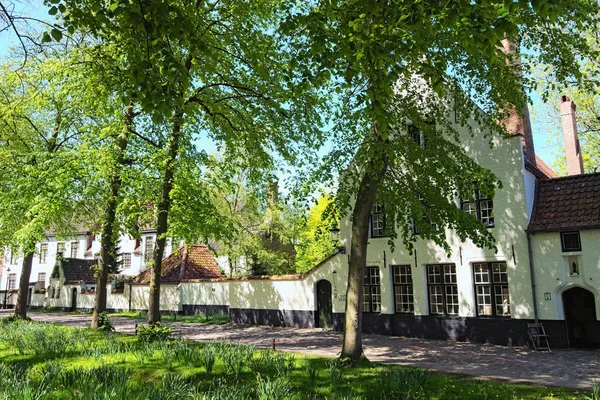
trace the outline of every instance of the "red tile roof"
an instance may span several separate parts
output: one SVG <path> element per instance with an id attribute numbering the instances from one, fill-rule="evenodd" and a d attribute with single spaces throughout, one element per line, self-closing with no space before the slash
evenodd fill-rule
<path id="1" fill-rule="evenodd" d="M 162 261 L 161 283 L 176 283 L 184 281 L 217 279 L 224 278 L 220 271 L 219 267 L 215 260 L 213 255 L 208 247 L 204 245 L 184 245 Z M 148 269 L 140 274 L 134 279 L 134 283 L 150 283 L 151 269 Z"/>
<path id="2" fill-rule="evenodd" d="M 593 173 L 538 181 L 537 183 L 534 206 L 528 230 L 532 232 L 541 231 L 556 231 L 566 229 L 581 229 L 600 228 L 600 173 Z"/>
<path id="3" fill-rule="evenodd" d="M 529 160 L 525 159 L 525 168 L 534 174 L 537 178 L 542 179 L 547 179 L 556 178 L 559 176 L 541 159 L 536 155 L 536 165 L 533 165 Z"/>

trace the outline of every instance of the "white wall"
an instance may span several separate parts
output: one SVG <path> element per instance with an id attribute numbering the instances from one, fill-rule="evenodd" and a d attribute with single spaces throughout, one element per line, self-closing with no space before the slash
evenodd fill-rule
<path id="1" fill-rule="evenodd" d="M 536 233 L 531 236 L 533 256 L 535 269 L 536 291 L 539 319 L 564 319 L 564 313 L 562 295 L 568 289 L 578 286 L 590 291 L 595 295 L 597 320 L 600 320 L 600 229 L 580 231 L 581 247 L 583 251 L 575 252 L 562 252 L 560 233 L 556 232 L 544 233 Z M 570 275 L 568 261 L 569 257 L 574 257 L 579 267 L 580 275 Z M 549 294 L 550 299 L 545 298 L 545 293 Z"/>

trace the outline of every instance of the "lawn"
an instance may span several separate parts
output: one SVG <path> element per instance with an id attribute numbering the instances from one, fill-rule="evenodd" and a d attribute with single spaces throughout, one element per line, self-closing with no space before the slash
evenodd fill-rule
<path id="1" fill-rule="evenodd" d="M 592 394 L 565 389 L 506 384 L 479 380 L 464 376 L 433 373 L 422 369 L 387 366 L 366 362 L 350 367 L 336 360 L 324 358 L 311 358 L 269 350 L 258 350 L 249 345 L 226 343 L 199 343 L 183 340 L 142 341 L 143 337 L 128 336 L 34 322 L 12 322 L 0 319 L 0 399 L 205 399 L 480 399 L 594 399 Z"/>
<path id="2" fill-rule="evenodd" d="M 169 321 L 189 323 L 196 323 L 220 325 L 229 323 L 229 315 L 221 313 L 207 314 L 202 313 L 195 315 L 184 315 L 163 313 L 161 316 L 161 321 Z M 132 318 L 147 319 L 147 312 L 138 311 L 140 312 L 130 311 L 132 312 L 122 312 L 108 313 L 109 317 L 127 317 Z"/>

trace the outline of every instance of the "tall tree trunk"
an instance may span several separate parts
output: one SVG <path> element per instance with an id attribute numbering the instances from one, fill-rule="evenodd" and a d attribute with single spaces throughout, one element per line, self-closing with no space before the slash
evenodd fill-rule
<path id="1" fill-rule="evenodd" d="M 125 153 L 128 143 L 128 135 L 132 127 L 134 116 L 133 105 L 130 103 L 126 109 L 125 113 L 123 130 L 117 139 L 119 148 L 109 186 L 109 197 L 104 211 L 103 220 L 101 231 L 101 244 L 99 266 L 97 273 L 97 283 L 95 297 L 95 303 L 91 327 L 97 329 L 98 327 L 99 314 L 106 310 L 107 294 L 107 286 L 108 276 L 110 272 L 115 270 L 116 258 L 116 244 L 114 236 L 114 228 L 118 203 L 119 192 L 122 182 L 121 174 L 125 161 Z"/>
<path id="2" fill-rule="evenodd" d="M 348 281 L 346 295 L 346 305 L 343 346 L 340 358 L 348 358 L 352 360 L 358 360 L 364 357 L 362 345 L 362 322 L 363 316 L 362 307 L 364 294 L 363 289 L 366 266 L 369 220 L 371 212 L 376 196 L 378 187 L 382 180 L 388 165 L 385 155 L 380 159 L 374 159 L 367 163 L 358 191 L 353 211 L 352 219 L 350 255 L 348 271 Z M 374 127 L 374 135 L 377 142 L 384 143 Z"/>
<path id="3" fill-rule="evenodd" d="M 23 261 L 17 297 L 17 300 L 15 308 L 15 317 L 18 318 L 23 319 L 27 318 L 27 302 L 29 283 L 32 268 L 32 264 L 35 251 L 31 250 L 25 254 Z"/>
<path id="4" fill-rule="evenodd" d="M 160 279 L 162 267 L 162 262 L 166 241 L 166 235 L 168 228 L 168 216 L 171 204 L 171 193 L 173 186 L 174 174 L 179 151 L 179 147 L 183 114 L 183 110 L 176 110 L 173 116 L 171 138 L 168 148 L 168 157 L 166 163 L 163 180 L 163 187 L 161 199 L 158 208 L 157 223 L 156 227 L 157 233 L 156 246 L 154 250 L 149 295 L 148 324 L 153 325 L 160 320 Z"/>

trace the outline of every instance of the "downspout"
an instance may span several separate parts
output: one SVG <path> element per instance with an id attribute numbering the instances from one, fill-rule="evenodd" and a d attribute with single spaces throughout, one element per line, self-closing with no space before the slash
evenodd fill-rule
<path id="1" fill-rule="evenodd" d="M 536 288 L 534 268 L 533 253 L 531 242 L 531 234 L 527 230 L 527 238 L 529 258 L 529 263 L 531 284 L 531 288 L 533 299 L 533 308 L 535 323 L 539 322 L 538 318 L 537 301 Z"/>

